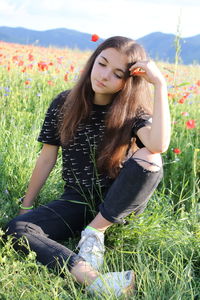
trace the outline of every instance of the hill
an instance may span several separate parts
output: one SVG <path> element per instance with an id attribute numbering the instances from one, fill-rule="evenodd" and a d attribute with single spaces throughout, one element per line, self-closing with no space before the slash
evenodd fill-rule
<path id="1" fill-rule="evenodd" d="M 155 59 L 169 62 L 174 63 L 175 53 L 176 52 L 175 47 L 175 40 L 176 36 L 172 34 L 166 34 L 159 32 L 155 32 L 136 40 L 143 45 L 148 52 L 150 56 Z M 197 36 L 186 38 L 180 38 L 181 52 L 181 62 L 184 64 L 200 63 L 200 35 L 195 35 Z"/>
<path id="2" fill-rule="evenodd" d="M 15 28 L 2 26 L 4 27 L 0 27 L 0 40 L 7 42 L 23 44 L 32 44 L 46 47 L 53 46 L 61 48 L 65 47 L 72 48 L 77 48 L 81 50 L 94 50 L 98 44 L 104 40 L 100 38 L 97 43 L 91 42 L 91 34 L 81 32 L 74 30 L 62 28 L 40 31 L 32 30 L 20 27 Z M 151 58 L 158 60 L 165 61 L 172 63 L 174 62 L 175 52 L 175 35 L 171 34 L 167 34 L 159 32 L 154 32 L 138 39 L 137 41 L 142 44 L 149 54 Z M 181 46 L 181 63 L 186 64 L 200 63 L 200 34 L 192 37 L 186 38 L 181 38 L 180 42 Z"/>
<path id="3" fill-rule="evenodd" d="M 43 31 L 32 30 L 20 27 L 13 28 L 9 27 L 0 27 L 0 40 L 7 42 L 23 44 L 27 45 L 28 44 L 32 44 L 45 47 L 54 46 L 61 48 L 65 47 L 72 48 L 77 48 L 81 50 L 91 49 L 91 50 L 96 48 L 96 44 L 91 41 L 91 34 L 81 32 L 74 30 L 62 28 Z M 100 43 L 104 39 L 99 39 Z"/>

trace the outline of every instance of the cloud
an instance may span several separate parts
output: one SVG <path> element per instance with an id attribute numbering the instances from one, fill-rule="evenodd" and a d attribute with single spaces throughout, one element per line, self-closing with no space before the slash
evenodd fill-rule
<path id="1" fill-rule="evenodd" d="M 171 0 L 165 0 L 165 2 L 163 3 L 162 1 L 158 0 L 150 0 L 152 1 L 144 0 L 140 0 L 140 2 L 145 2 L 143 3 L 151 2 L 152 4 L 161 5 L 165 4 L 169 6 L 173 6 L 176 5 L 174 6 L 185 7 L 189 7 L 194 6 L 199 8 L 199 0 L 175 0 L 177 1 Z M 126 0 L 129 1 L 133 1 L 131 0 Z"/>
<path id="2" fill-rule="evenodd" d="M 166 0 L 164 3 L 159 0 L 150 0 L 152 1 L 142 0 L 138 1 L 134 0 L 44 0 L 0 0 L 0 25 L 11 26 L 15 27 L 18 26 L 39 30 L 44 30 L 62 27 L 69 28 L 89 33 L 96 33 L 102 37 L 108 37 L 114 35 L 122 35 L 136 39 L 154 31 L 161 31 L 167 33 L 176 33 L 177 26 L 180 13 L 180 8 L 183 7 L 181 18 L 181 25 L 183 36 L 191 36 L 199 33 L 199 19 L 197 5 L 199 1 L 170 0 Z"/>
<path id="3" fill-rule="evenodd" d="M 0 1 L 0 14 L 3 14 L 8 15 L 12 14 L 15 8 L 15 5 L 11 3 L 9 2 L 11 1 L 1 0 Z"/>

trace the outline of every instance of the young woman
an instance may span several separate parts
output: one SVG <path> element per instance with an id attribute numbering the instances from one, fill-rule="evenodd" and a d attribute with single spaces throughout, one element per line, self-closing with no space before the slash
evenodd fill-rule
<path id="1" fill-rule="evenodd" d="M 104 246 L 104 231 L 114 223 L 124 224 L 126 216 L 132 213 L 138 214 L 143 212 L 151 195 L 156 188 L 162 177 L 162 162 L 160 154 L 167 150 L 170 140 L 170 116 L 168 104 L 166 83 L 163 76 L 153 61 L 149 60 L 143 48 L 133 40 L 124 37 L 116 36 L 105 40 L 94 52 L 89 59 L 80 78 L 72 90 L 63 92 L 57 96 L 51 104 L 47 112 L 41 132 L 38 139 L 43 145 L 30 181 L 28 189 L 22 203 L 20 214 L 8 224 L 8 233 L 18 238 L 25 235 L 31 249 L 36 252 L 38 261 L 50 267 L 63 266 L 67 261 L 71 271 L 80 282 L 86 281 L 90 283 L 98 277 L 90 287 L 90 291 L 103 286 L 98 273 L 94 270 L 99 270 L 103 262 Z M 33 202 L 54 166 L 56 162 L 59 147 L 62 148 L 63 167 L 62 174 L 65 184 L 65 189 L 60 199 L 32 210 Z M 115 284 L 114 291 L 119 294 L 125 289 L 132 287 L 133 277 L 133 272 L 129 271 L 116 274 L 112 273 L 106 274 Z M 58 242 L 74 235 L 81 232 L 81 239 L 78 245 L 79 251 L 78 256 Z M 149 88 L 149 82 L 154 88 L 154 95 L 153 100 Z M 93 275 L 87 280 L 81 279 L 91 272 Z M 122 286 L 118 282 L 123 282 Z"/>

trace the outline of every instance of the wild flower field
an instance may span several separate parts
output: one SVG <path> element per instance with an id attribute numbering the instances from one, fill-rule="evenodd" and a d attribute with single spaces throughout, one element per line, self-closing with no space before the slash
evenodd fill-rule
<path id="1" fill-rule="evenodd" d="M 123 269 L 132 269 L 136 271 L 137 291 L 127 299 L 164 300 L 185 300 L 200 299 L 200 190 L 199 185 L 200 161 L 199 127 L 200 97 L 200 66 L 177 66 L 159 62 L 158 63 L 167 80 L 171 113 L 172 129 L 171 143 L 167 152 L 163 154 L 164 168 L 164 177 L 157 190 L 152 197 L 145 212 L 138 219 L 130 215 L 128 225 L 115 225 L 108 230 L 106 236 L 106 251 L 104 271 L 119 271 Z M 6 244 L 2 237 L 5 224 L 12 218 L 18 214 L 18 199 L 24 195 L 35 161 L 41 148 L 40 144 L 36 141 L 48 105 L 57 94 L 72 87 L 76 81 L 90 53 L 76 50 L 34 47 L 0 42 L 0 126 L 1 130 L 0 143 L 0 299 L 24 300 L 95 299 L 87 294 L 82 287 L 75 283 L 69 273 L 62 278 L 36 262 L 34 252 L 30 253 L 27 257 L 21 256 L 13 250 L 10 240 Z M 58 162 L 37 200 L 37 204 L 49 202 L 59 196 L 63 186 L 60 173 L 61 169 L 61 160 L 60 155 Z M 69 248 L 74 250 L 77 240 L 64 241 Z"/>

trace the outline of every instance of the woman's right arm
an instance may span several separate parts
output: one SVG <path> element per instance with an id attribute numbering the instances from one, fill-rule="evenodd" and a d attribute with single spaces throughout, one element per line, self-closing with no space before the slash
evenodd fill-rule
<path id="1" fill-rule="evenodd" d="M 34 200 L 39 192 L 46 181 L 48 177 L 56 162 L 58 153 L 58 146 L 47 144 L 43 144 L 43 147 L 39 156 L 36 162 L 36 164 L 31 177 L 25 197 L 23 199 L 23 204 L 22 202 L 23 207 L 31 207 L 33 204 Z M 25 209 L 20 209 L 20 214 L 23 214 L 30 211 L 31 210 Z"/>

